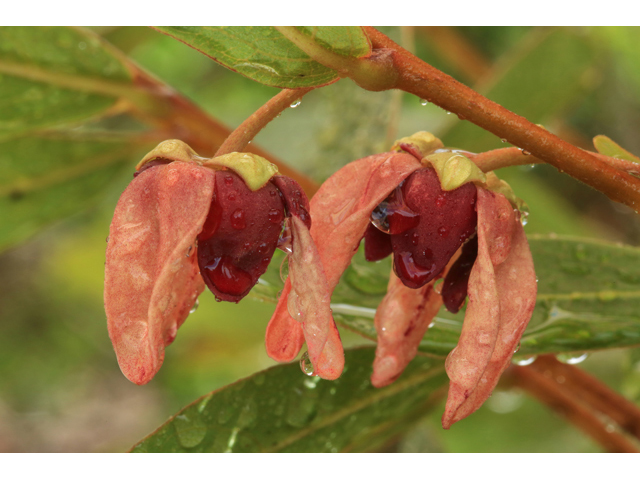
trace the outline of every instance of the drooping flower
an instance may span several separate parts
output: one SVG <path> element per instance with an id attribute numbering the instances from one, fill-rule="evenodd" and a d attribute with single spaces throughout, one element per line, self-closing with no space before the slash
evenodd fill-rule
<path id="1" fill-rule="evenodd" d="M 485 174 L 461 152 L 445 150 L 441 142 L 431 134 L 423 132 L 397 142 L 392 152 L 371 156 L 348 164 L 327 180 L 311 200 L 312 232 L 326 275 L 330 295 L 350 262 L 361 240 L 365 239 L 365 257 L 372 262 L 393 254 L 393 268 L 386 295 L 379 306 L 374 319 L 378 341 L 371 382 L 380 388 L 395 381 L 416 354 L 419 344 L 443 303 L 451 312 L 458 312 L 468 295 L 469 299 L 459 344 L 447 358 L 446 369 L 451 381 L 443 422 L 445 428 L 476 410 L 488 397 L 505 369 L 530 318 L 535 304 L 536 283 L 532 260 L 517 209 L 518 201 L 509 187 L 492 173 Z M 267 349 L 272 358 L 283 362 L 293 359 L 302 346 L 302 332 L 287 308 L 290 296 L 287 282 L 267 331 Z M 323 357 L 312 361 L 316 373 L 326 378 L 337 378 L 343 366 L 342 350 L 326 347 L 340 342 L 332 321 Z M 433 288 L 438 280 L 443 282 L 440 293 Z"/>
<path id="2" fill-rule="evenodd" d="M 277 174 L 277 167 L 264 159 L 253 154 L 234 153 L 210 159 L 199 157 L 188 145 L 176 140 L 161 143 L 140 162 L 133 180 L 122 195 L 116 207 L 110 230 L 106 255 L 104 300 L 109 332 L 122 372 L 134 383 L 145 384 L 156 374 L 163 362 L 165 347 L 172 343 L 180 326 L 186 318 L 206 284 L 219 300 L 237 302 L 247 294 L 265 271 L 278 244 L 286 222 L 292 221 L 294 234 L 292 249 L 296 252 L 309 248 L 309 201 L 295 181 Z M 294 269 L 305 271 L 306 265 L 295 265 Z"/>

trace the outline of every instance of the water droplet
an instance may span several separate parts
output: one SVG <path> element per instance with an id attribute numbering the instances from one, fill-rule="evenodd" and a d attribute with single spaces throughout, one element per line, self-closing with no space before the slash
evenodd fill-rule
<path id="1" fill-rule="evenodd" d="M 606 424 L 605 429 L 608 433 L 612 433 L 615 432 L 616 428 L 615 424 L 612 422 L 610 422 Z"/>
<path id="2" fill-rule="evenodd" d="M 198 405 L 198 412 L 202 414 L 211 399 L 213 395 L 209 394 L 203 397 L 203 398 Z"/>
<path id="3" fill-rule="evenodd" d="M 434 291 L 439 295 L 441 295 L 442 290 L 444 282 L 444 278 L 439 278 L 441 279 L 438 279 L 434 282 L 433 287 Z"/>
<path id="4" fill-rule="evenodd" d="M 286 282 L 286 280 L 288 276 L 289 271 L 288 256 L 286 256 L 283 260 L 280 266 L 280 277 L 283 282 Z"/>
<path id="5" fill-rule="evenodd" d="M 243 230 L 246 226 L 244 215 L 244 210 L 240 209 L 236 209 L 231 215 L 230 220 L 232 227 L 237 230 Z"/>
<path id="6" fill-rule="evenodd" d="M 225 453 L 231 453 L 235 444 L 237 436 L 240 430 L 239 428 L 234 428 L 231 433 L 231 434 L 227 443 L 227 447 L 225 451 Z"/>
<path id="7" fill-rule="evenodd" d="M 589 355 L 589 353 L 586 352 L 582 353 L 566 353 L 558 354 L 556 357 L 560 362 L 572 365 L 578 364 L 584 361 Z"/>
<path id="8" fill-rule="evenodd" d="M 193 246 L 189 246 L 189 248 L 188 248 L 186 253 L 185 255 L 188 259 L 190 256 L 190 254 L 192 250 Z"/>
<path id="9" fill-rule="evenodd" d="M 195 302 L 188 313 L 192 314 L 195 313 L 198 308 L 199 304 L 199 300 L 197 298 Z"/>
<path id="10" fill-rule="evenodd" d="M 237 422 L 237 426 L 241 429 L 247 428 L 256 422 L 257 416 L 258 411 L 256 402 L 253 398 L 249 398 L 243 406 L 240 412 L 240 414 Z"/>
<path id="11" fill-rule="evenodd" d="M 522 149 L 521 148 L 522 154 L 526 156 L 531 155 L 531 153 L 529 151 Z"/>
<path id="12" fill-rule="evenodd" d="M 281 210 L 277 209 L 271 209 L 268 213 L 268 215 L 269 221 L 276 224 L 281 222 L 283 219 L 283 213 Z"/>
<path id="13" fill-rule="evenodd" d="M 516 353 L 520 350 L 521 346 L 521 344 L 522 343 L 518 342 L 515 348 L 513 353 L 515 354 Z"/>
<path id="14" fill-rule="evenodd" d="M 193 448 L 200 444 L 205 437 L 207 432 L 206 427 L 198 417 L 192 420 L 183 414 L 176 417 L 173 423 L 175 427 L 179 443 L 185 448 Z"/>
<path id="15" fill-rule="evenodd" d="M 537 356 L 533 355 L 532 356 L 520 357 L 515 357 L 512 359 L 512 363 L 519 366 L 526 366 L 531 364 L 536 360 Z"/>
<path id="16" fill-rule="evenodd" d="M 425 99 L 420 99 L 420 103 L 423 107 L 424 106 L 428 105 L 429 102 Z"/>
<path id="17" fill-rule="evenodd" d="M 106 239 L 107 244 L 108 243 L 110 238 L 110 236 L 107 236 Z"/>
<path id="18" fill-rule="evenodd" d="M 447 111 L 446 113 L 447 115 L 451 115 L 452 112 Z"/>
<path id="19" fill-rule="evenodd" d="M 314 368 L 309 357 L 309 354 L 307 350 L 302 356 L 300 360 L 300 366 L 302 371 L 305 375 L 312 376 L 314 373 Z"/>
<path id="20" fill-rule="evenodd" d="M 438 230 L 438 232 L 439 236 L 445 238 L 448 236 L 449 230 L 446 226 L 441 226 Z"/>
<path id="21" fill-rule="evenodd" d="M 293 252 L 292 240 L 292 236 L 290 224 L 290 218 L 285 218 L 283 229 L 280 236 L 278 240 L 277 248 L 289 254 Z"/>
<path id="22" fill-rule="evenodd" d="M 506 143 L 508 141 L 504 138 L 502 138 L 500 139 L 502 143 Z"/>
<path id="23" fill-rule="evenodd" d="M 298 107 L 301 103 L 301 101 L 302 100 L 298 99 L 296 100 L 290 104 L 290 108 L 294 108 Z"/>
<path id="24" fill-rule="evenodd" d="M 287 299 L 287 308 L 289 313 L 292 318 L 301 323 L 304 319 L 303 314 L 303 301 L 293 289 L 292 288 Z"/>

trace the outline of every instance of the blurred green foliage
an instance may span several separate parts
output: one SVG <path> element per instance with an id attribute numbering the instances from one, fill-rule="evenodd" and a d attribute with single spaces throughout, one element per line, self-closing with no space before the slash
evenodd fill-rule
<path id="1" fill-rule="evenodd" d="M 46 209 L 29 210 L 30 195 L 7 187 L 10 176 L 47 162 L 47 155 L 58 152 L 48 137 L 33 142 L 13 136 L 0 145 L 0 230 L 12 247 L 0 254 L 0 451 L 124 451 L 199 396 L 275 364 L 264 353 L 264 330 L 274 305 L 246 299 L 240 305 L 216 303 L 210 294 L 201 295 L 199 308 L 181 328 L 175 343 L 167 351 L 163 368 L 150 384 L 138 388 L 120 374 L 108 336 L 102 302 L 102 288 L 105 240 L 114 206 L 141 154 L 139 143 L 104 167 L 109 172 L 81 199 L 66 191 L 46 190 L 35 194 L 53 196 L 48 202 L 73 201 L 74 206 L 62 214 L 48 216 Z M 640 43 L 639 28 L 487 28 L 453 28 L 491 67 L 476 83 L 479 91 L 578 145 L 588 149 L 591 136 L 606 134 L 631 152 L 640 153 L 640 87 L 636 45 Z M 364 92 L 345 79 L 306 96 L 299 107 L 286 111 L 254 140 L 282 160 L 321 181 L 349 160 L 384 149 L 389 130 L 398 138 L 424 129 L 438 134 L 451 145 L 477 151 L 502 145 L 498 139 L 432 105 L 422 106 L 419 98 L 391 93 Z M 403 438 L 385 448 L 395 451 L 599 451 L 600 447 L 552 412 L 515 390 L 497 390 L 484 407 L 446 432 L 439 427 L 442 404 Z M 235 127 L 278 91 L 235 74 L 181 43 L 147 28 L 96 28 L 98 34 L 223 123 Z M 640 223 L 632 212 L 546 166 L 512 168 L 499 173 L 532 208 L 527 232 L 569 234 L 639 244 Z M 596 352 L 581 365 L 635 402 L 640 400 L 639 354 L 634 350 Z M 415 52 L 435 66 L 456 76 L 459 69 L 423 30 L 414 31 Z M 129 131 L 138 120 L 112 110 L 105 118 L 93 119 L 89 129 L 111 134 Z M 11 103 L 2 83 L 10 76 L 5 72 L 0 83 L 0 104 L 4 113 Z M 343 339 L 347 345 L 372 344 L 344 330 Z M 72 166 L 79 148 L 63 155 L 66 167 Z M 411 41 L 397 29 L 385 29 L 397 41 Z M 63 133 L 83 131 L 73 123 L 63 128 Z M 111 147 L 98 154 L 86 149 L 92 158 L 101 158 Z M 1 43 L 0 64 L 9 57 Z M 8 153 L 19 168 L 8 167 Z M 11 223 L 15 215 L 27 223 Z"/>

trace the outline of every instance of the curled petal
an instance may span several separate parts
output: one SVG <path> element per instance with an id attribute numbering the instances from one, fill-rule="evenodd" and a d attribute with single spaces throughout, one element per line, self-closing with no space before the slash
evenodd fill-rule
<path id="1" fill-rule="evenodd" d="M 340 277 L 349 264 L 368 225 L 371 211 L 390 194 L 390 192 L 410 174 L 421 167 L 419 162 L 411 155 L 404 153 L 385 153 L 364 158 L 350 163 L 338 171 L 322 185 L 311 201 L 310 206 L 313 223 L 310 231 L 312 239 L 316 242 L 318 253 L 324 269 L 329 291 L 333 291 Z M 278 361 L 275 350 L 284 345 L 295 346 L 286 338 L 277 335 L 285 335 L 284 325 L 294 325 L 286 318 L 287 310 L 281 306 L 288 304 L 288 291 L 286 284 L 268 328 L 267 349 L 270 356 Z M 333 342 L 325 347 L 337 348 L 334 343 L 340 340 L 336 329 L 331 328 L 328 337 Z M 291 349 L 284 349 L 290 354 Z M 297 336 L 286 334 L 292 338 Z"/>
<path id="2" fill-rule="evenodd" d="M 338 171 L 325 182 L 311 200 L 311 215 L 313 219 L 311 234 L 316 241 L 319 253 L 324 266 L 330 290 L 334 289 L 344 271 L 348 266 L 365 231 L 370 222 L 371 211 L 380 203 L 410 174 L 421 167 L 420 163 L 411 155 L 404 153 L 384 153 L 364 158 L 350 163 Z"/>
<path id="3" fill-rule="evenodd" d="M 511 250 L 507 259 L 495 269 L 496 281 L 500 303 L 501 314 L 499 331 L 492 356 L 478 385 L 468 398 L 457 410 L 451 421 L 452 424 L 466 417 L 478 409 L 491 394 L 501 375 L 508 366 L 534 310 L 537 291 L 537 285 L 533 261 L 525 234 L 521 224 L 517 222 L 512 240 Z"/>
<path id="4" fill-rule="evenodd" d="M 213 171 L 192 164 L 175 162 L 170 164 L 157 166 L 144 171 L 132 181 L 120 198 L 111 225 L 106 255 L 104 300 L 109 332 L 123 374 L 134 383 L 142 385 L 150 381 L 163 363 L 164 348 L 173 341 L 178 327 L 183 323 L 196 299 L 204 288 L 197 264 L 195 240 L 206 218 L 213 193 Z"/>
<path id="5" fill-rule="evenodd" d="M 433 284 L 436 279 L 418 289 L 413 289 L 405 286 L 395 274 L 391 272 L 387 293 L 377 309 L 374 321 L 378 337 L 378 341 L 371 379 L 372 384 L 376 387 L 382 387 L 394 382 L 417 353 L 418 346 L 425 333 L 442 304 L 442 297 L 434 291 Z"/>
<path id="6" fill-rule="evenodd" d="M 293 360 L 298 354 L 304 343 L 304 333 L 301 325 L 289 315 L 287 302 L 279 302 L 272 318 L 267 326 L 265 342 L 267 354 L 273 359 L 279 362 L 288 362 Z M 291 289 L 291 283 L 288 277 L 280 296 L 288 296 Z"/>
<path id="7" fill-rule="evenodd" d="M 478 256 L 470 275 L 468 288 L 469 300 L 459 344 L 447 357 L 446 367 L 451 383 L 442 423 L 445 428 L 476 410 L 490 394 L 511 357 L 513 350 L 531 316 L 535 302 L 536 286 L 532 260 L 522 227 L 505 196 L 478 188 Z M 520 286 L 520 277 L 524 283 Z"/>
<path id="8" fill-rule="evenodd" d="M 344 355 L 339 336 L 329 334 L 333 331 L 337 334 L 330 308 L 330 292 L 317 249 L 305 224 L 297 217 L 293 215 L 291 224 L 294 241 L 293 251 L 289 259 L 289 276 L 291 289 L 287 296 L 289 313 L 293 318 L 301 323 L 308 348 L 309 356 L 314 368 L 314 373 L 326 379 L 334 379 L 340 376 L 344 363 Z M 328 342 L 328 348 L 324 348 Z M 321 362 L 321 356 L 325 354 Z"/>

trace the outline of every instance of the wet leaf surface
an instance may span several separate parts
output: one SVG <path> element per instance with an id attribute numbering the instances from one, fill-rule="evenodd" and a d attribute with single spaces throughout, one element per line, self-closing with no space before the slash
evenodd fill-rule
<path id="1" fill-rule="evenodd" d="M 532 235 L 529 240 L 538 279 L 538 295 L 533 317 L 522 339 L 518 357 L 549 353 L 578 352 L 640 345 L 640 248 L 607 242 L 573 237 Z M 332 306 L 334 317 L 339 325 L 371 339 L 376 338 L 373 320 L 375 309 L 385 294 L 391 265 L 389 259 L 374 263 L 366 262 L 361 248 L 342 278 L 332 297 Z M 457 343 L 465 310 L 453 315 L 442 309 L 434 324 L 427 332 L 420 346 L 420 352 L 445 357 Z M 274 299 L 280 284 L 271 267 L 253 293 L 263 299 Z"/>
<path id="2" fill-rule="evenodd" d="M 296 363 L 271 368 L 204 396 L 179 412 L 152 434 L 133 447 L 133 452 L 330 452 L 369 451 L 378 449 L 422 414 L 427 412 L 439 399 L 447 380 L 442 360 L 419 358 L 410 365 L 399 380 L 391 386 L 380 389 L 372 387 L 369 380 L 374 353 L 374 348 L 360 348 L 345 352 L 348 367 L 338 380 L 330 381 L 304 375 Z"/>
<path id="3" fill-rule="evenodd" d="M 287 39 L 273 27 L 262 26 L 260 27 L 155 27 L 160 31 L 177 39 L 198 50 L 228 68 L 259 82 L 270 86 L 286 88 L 297 88 L 324 85 L 334 81 L 339 77 L 335 71 L 316 62 Z M 314 37 L 318 43 L 332 51 L 342 55 L 360 57 L 367 55 L 370 51 L 370 46 L 367 38 L 360 27 L 299 27 L 303 33 Z"/>

